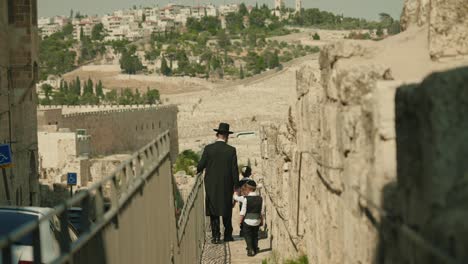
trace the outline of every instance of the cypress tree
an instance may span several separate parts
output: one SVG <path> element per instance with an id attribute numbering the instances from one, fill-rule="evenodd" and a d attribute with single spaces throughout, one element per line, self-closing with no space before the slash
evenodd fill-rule
<path id="1" fill-rule="evenodd" d="M 96 95 L 101 98 L 105 97 L 104 96 L 103 87 L 102 81 L 100 79 L 96 86 Z"/>
<path id="2" fill-rule="evenodd" d="M 89 77 L 88 80 L 86 84 L 85 85 L 83 94 L 88 95 L 88 94 L 91 95 L 94 93 L 93 88 L 93 83 L 91 79 Z"/>
<path id="3" fill-rule="evenodd" d="M 77 75 L 75 82 L 74 89 L 74 93 L 79 96 L 81 95 L 81 81 L 79 77 Z"/>

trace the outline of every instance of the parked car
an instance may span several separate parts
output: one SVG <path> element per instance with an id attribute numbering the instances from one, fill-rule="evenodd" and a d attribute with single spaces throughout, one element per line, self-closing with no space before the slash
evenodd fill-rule
<path id="1" fill-rule="evenodd" d="M 0 237 L 4 236 L 23 225 L 32 221 L 37 221 L 53 210 L 51 208 L 33 207 L 0 207 Z M 41 263 L 49 263 L 55 259 L 60 255 L 59 240 L 60 223 L 58 217 L 53 217 L 50 221 L 42 222 L 39 227 L 40 235 L 42 259 Z M 33 263 L 32 233 L 18 240 L 12 247 L 12 253 L 13 263 L 24 264 L 28 264 Z M 77 239 L 77 235 L 70 223 L 67 228 L 70 235 L 71 240 L 74 241 Z M 2 264 L 2 256 L 0 251 L 0 264 Z"/>
<path id="2" fill-rule="evenodd" d="M 69 221 L 75 229 L 79 235 L 82 231 L 81 225 L 81 222 L 82 208 L 78 207 L 73 207 L 69 209 L 68 210 L 68 215 Z"/>
<path id="3" fill-rule="evenodd" d="M 68 215 L 69 221 L 76 231 L 79 236 L 83 231 L 82 228 L 81 217 L 83 212 L 81 207 L 73 207 L 68 209 Z M 104 203 L 104 211 L 106 212 L 111 208 L 111 204 L 109 203 Z M 92 213 L 91 217 L 91 221 L 94 222 L 95 220 Z"/>

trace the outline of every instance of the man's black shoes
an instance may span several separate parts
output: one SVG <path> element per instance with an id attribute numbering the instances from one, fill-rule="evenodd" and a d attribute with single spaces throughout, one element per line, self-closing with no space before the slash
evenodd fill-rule
<path id="1" fill-rule="evenodd" d="M 256 255 L 254 250 L 252 249 L 248 249 L 247 252 L 247 256 L 252 257 Z"/>
<path id="2" fill-rule="evenodd" d="M 212 243 L 213 244 L 220 244 L 221 242 L 220 238 L 216 237 L 214 237 L 214 239 L 213 237 L 211 241 Z"/>
<path id="3" fill-rule="evenodd" d="M 235 241 L 233 237 L 231 236 L 226 236 L 228 237 L 224 237 L 224 242 L 230 242 Z"/>

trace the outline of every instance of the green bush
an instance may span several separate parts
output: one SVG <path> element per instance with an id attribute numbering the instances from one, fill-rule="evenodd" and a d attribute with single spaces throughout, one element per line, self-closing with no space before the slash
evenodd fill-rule
<path id="1" fill-rule="evenodd" d="M 308 258 L 307 256 L 302 256 L 297 259 L 295 260 L 289 260 L 285 261 L 285 263 L 283 264 L 307 264 L 309 263 Z"/>
<path id="2" fill-rule="evenodd" d="M 305 255 L 293 260 L 287 260 L 284 262 L 282 263 L 287 264 L 309 264 L 308 257 Z M 271 263 L 278 263 L 278 261 L 273 254 L 273 259 L 266 260 L 268 259 L 266 259 L 262 260 L 262 264 L 268 264 L 269 260 L 272 260 L 271 261 Z"/>
<path id="3" fill-rule="evenodd" d="M 320 40 L 320 35 L 317 33 L 316 32 L 313 36 L 313 39 L 316 40 Z"/>
<path id="4" fill-rule="evenodd" d="M 194 176 L 195 172 L 190 168 L 197 165 L 200 159 L 200 155 L 195 152 L 192 150 L 184 150 L 183 152 L 179 154 L 175 163 L 174 168 L 175 172 L 181 171 L 185 171 L 186 174 Z"/>

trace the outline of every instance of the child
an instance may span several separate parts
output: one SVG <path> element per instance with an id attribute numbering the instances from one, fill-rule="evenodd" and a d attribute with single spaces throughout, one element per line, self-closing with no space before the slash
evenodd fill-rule
<path id="1" fill-rule="evenodd" d="M 235 197 L 236 200 L 242 200 L 242 206 L 240 214 L 241 218 L 240 222 L 243 224 L 243 233 L 247 246 L 247 256 L 255 256 L 259 252 L 258 243 L 258 235 L 259 229 L 263 224 L 263 198 L 256 193 L 257 186 L 254 180 L 250 180 L 245 183 L 245 190 L 244 197 Z"/>
<path id="2" fill-rule="evenodd" d="M 244 177 L 239 181 L 239 185 L 238 188 L 240 191 L 240 196 L 244 196 L 244 191 L 243 191 L 245 183 L 246 183 L 251 180 L 250 177 L 252 174 L 252 170 L 250 166 L 245 166 L 241 168 L 241 175 Z M 240 231 L 239 236 L 242 237 L 243 237 L 243 223 L 240 223 Z M 239 202 L 239 210 L 241 210 L 243 197 L 240 198 L 242 199 L 238 199 L 235 201 Z"/>
<path id="3" fill-rule="evenodd" d="M 239 188 L 243 186 L 246 182 L 250 180 L 250 176 L 252 175 L 252 170 L 250 166 L 245 166 L 241 168 L 241 174 L 243 177 L 239 182 Z"/>

